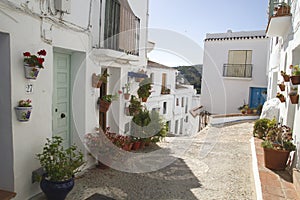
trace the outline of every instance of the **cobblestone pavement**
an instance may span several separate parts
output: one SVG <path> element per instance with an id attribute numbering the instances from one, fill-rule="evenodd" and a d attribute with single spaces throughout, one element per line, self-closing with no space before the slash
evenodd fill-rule
<path id="1" fill-rule="evenodd" d="M 172 155 L 178 158 L 172 164 L 157 171 L 145 173 L 130 173 L 122 172 L 112 169 L 102 169 L 94 168 L 87 171 L 80 177 L 76 180 L 76 184 L 74 188 L 67 198 L 69 200 L 82 200 L 96 193 L 110 197 L 114 199 L 145 200 L 143 199 L 167 200 L 180 199 L 184 200 L 209 199 L 232 200 L 255 199 L 254 183 L 252 172 L 250 139 L 252 135 L 253 122 L 246 122 L 237 124 L 227 125 L 223 127 L 209 127 L 192 137 L 185 137 L 167 138 L 164 142 L 158 143 L 161 149 L 171 144 L 179 148 L 185 147 L 181 153 Z"/>

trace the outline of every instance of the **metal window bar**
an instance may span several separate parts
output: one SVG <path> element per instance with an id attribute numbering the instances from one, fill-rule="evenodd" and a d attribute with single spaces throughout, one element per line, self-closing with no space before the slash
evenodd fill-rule
<path id="1" fill-rule="evenodd" d="M 252 76 L 252 64 L 224 64 L 223 67 L 223 76 L 226 77 L 236 77 L 247 78 L 251 78 Z"/>

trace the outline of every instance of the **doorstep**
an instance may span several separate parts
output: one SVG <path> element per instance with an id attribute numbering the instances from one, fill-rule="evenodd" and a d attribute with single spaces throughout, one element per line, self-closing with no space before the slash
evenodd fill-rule
<path id="1" fill-rule="evenodd" d="M 292 176 L 287 172 L 289 171 L 274 171 L 269 169 L 265 167 L 264 162 L 263 148 L 261 146 L 262 139 L 254 138 L 254 139 L 257 161 L 259 176 L 261 185 L 262 195 L 263 200 L 299 200 L 300 198 L 297 194 L 296 192 L 295 185 L 294 187 Z"/>

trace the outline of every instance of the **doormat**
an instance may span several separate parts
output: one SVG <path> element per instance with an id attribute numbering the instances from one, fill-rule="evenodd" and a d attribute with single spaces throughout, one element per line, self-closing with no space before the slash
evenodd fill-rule
<path id="1" fill-rule="evenodd" d="M 110 197 L 108 197 L 104 195 L 97 193 L 94 194 L 86 199 L 84 200 L 116 200 Z"/>

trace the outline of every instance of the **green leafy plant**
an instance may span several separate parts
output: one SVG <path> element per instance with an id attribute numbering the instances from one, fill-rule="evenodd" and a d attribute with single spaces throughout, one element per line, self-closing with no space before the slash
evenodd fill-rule
<path id="1" fill-rule="evenodd" d="M 125 90 L 126 90 L 125 94 L 129 94 L 130 92 L 130 83 L 126 83 L 125 86 Z"/>
<path id="2" fill-rule="evenodd" d="M 138 113 L 142 110 L 142 106 L 140 101 L 138 100 L 136 96 L 132 95 L 130 100 L 129 111 L 130 115 L 133 116 L 133 115 Z"/>
<path id="3" fill-rule="evenodd" d="M 272 127 L 277 123 L 275 119 L 272 120 L 265 118 L 257 120 L 256 119 L 253 129 L 253 136 L 256 136 L 261 139 L 265 137 L 267 133 L 269 128 Z"/>
<path id="4" fill-rule="evenodd" d="M 292 69 L 292 75 L 295 76 L 300 76 L 300 69 L 299 65 L 292 65 L 290 66 Z"/>
<path id="5" fill-rule="evenodd" d="M 141 83 L 140 81 L 139 87 L 137 92 L 140 99 L 141 98 L 147 98 L 149 97 L 151 93 L 150 91 L 152 87 L 151 86 L 152 83 L 150 78 L 145 78 Z"/>
<path id="6" fill-rule="evenodd" d="M 276 124 L 269 128 L 264 142 L 262 142 L 262 145 L 264 148 L 268 148 L 280 150 L 292 151 L 296 149 L 296 147 L 292 142 L 293 138 L 292 137 L 292 131 L 290 127 L 284 125 Z"/>
<path id="7" fill-rule="evenodd" d="M 292 87 L 290 92 L 289 93 L 290 96 L 296 96 L 298 93 L 298 88 L 296 87 Z"/>
<path id="8" fill-rule="evenodd" d="M 51 139 L 47 138 L 47 141 L 44 146 L 42 153 L 37 154 L 37 158 L 40 162 L 41 165 L 45 172 L 45 179 L 53 181 L 61 181 L 68 180 L 74 176 L 74 175 L 80 171 L 78 168 L 84 164 L 82 151 L 77 150 L 77 146 L 73 145 L 68 148 L 64 149 L 62 144 L 63 140 L 60 136 L 55 136 Z"/>
<path id="9" fill-rule="evenodd" d="M 106 95 L 102 96 L 101 100 L 102 98 L 102 100 L 107 102 L 110 103 L 113 101 L 117 100 L 119 96 L 118 95 L 118 94 L 113 95 L 109 94 L 110 95 Z"/>

